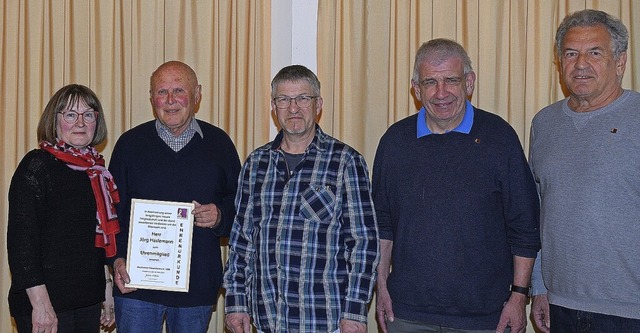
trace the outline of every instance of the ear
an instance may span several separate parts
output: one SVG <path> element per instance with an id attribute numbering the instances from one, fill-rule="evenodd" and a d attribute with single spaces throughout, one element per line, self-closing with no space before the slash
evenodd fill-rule
<path id="1" fill-rule="evenodd" d="M 472 96 L 475 86 L 476 75 L 475 72 L 471 71 L 466 74 L 465 86 L 466 90 L 467 96 Z"/>
<path id="2" fill-rule="evenodd" d="M 323 105 L 323 101 L 322 97 L 317 97 L 315 103 L 316 103 L 316 107 L 315 111 L 316 115 L 316 122 L 322 112 Z"/>
<path id="3" fill-rule="evenodd" d="M 411 85 L 413 89 L 415 96 L 418 101 L 422 102 L 421 98 L 421 94 L 420 87 L 418 83 L 412 79 L 411 81 Z"/>
<path id="4" fill-rule="evenodd" d="M 626 51 L 620 54 L 619 57 L 616 62 L 616 75 L 620 77 L 623 75 L 626 68 L 627 55 Z"/>
<path id="5" fill-rule="evenodd" d="M 316 98 L 316 107 L 319 112 L 322 109 L 323 105 L 323 101 L 322 96 L 321 98 L 320 96 Z"/>
<path id="6" fill-rule="evenodd" d="M 200 102 L 202 94 L 201 90 L 202 86 L 201 85 L 197 85 L 195 88 L 194 95 L 195 93 L 195 100 L 196 104 Z"/>

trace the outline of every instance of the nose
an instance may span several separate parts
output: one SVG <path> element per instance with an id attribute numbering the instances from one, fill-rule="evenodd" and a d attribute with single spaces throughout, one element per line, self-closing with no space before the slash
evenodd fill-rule
<path id="1" fill-rule="evenodd" d="M 176 101 L 175 97 L 173 93 L 169 92 L 167 95 L 166 103 L 170 105 L 174 104 Z"/>
<path id="2" fill-rule="evenodd" d="M 581 69 L 587 68 L 589 65 L 589 64 L 586 60 L 586 55 L 584 54 L 579 54 L 576 59 L 575 66 L 576 68 Z"/>
<path id="3" fill-rule="evenodd" d="M 83 127 L 86 126 L 86 122 L 84 116 L 84 114 L 78 114 L 78 117 L 75 123 L 75 126 L 79 127 Z"/>
<path id="4" fill-rule="evenodd" d="M 444 80 L 438 80 L 437 82 L 435 96 L 439 98 L 444 97 L 446 97 L 449 93 L 446 88 L 446 84 L 445 84 Z"/>
<path id="5" fill-rule="evenodd" d="M 299 108 L 295 99 L 291 99 L 289 106 L 287 108 L 288 112 L 296 114 L 299 110 Z"/>

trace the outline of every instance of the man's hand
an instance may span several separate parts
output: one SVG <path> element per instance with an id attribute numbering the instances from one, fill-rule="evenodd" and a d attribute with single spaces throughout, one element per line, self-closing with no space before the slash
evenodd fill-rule
<path id="1" fill-rule="evenodd" d="M 230 313 L 225 316 L 225 327 L 233 333 L 251 333 L 250 317 L 248 313 Z"/>
<path id="2" fill-rule="evenodd" d="M 340 322 L 340 333 L 366 333 L 367 329 L 367 328 L 366 324 L 356 321 L 345 319 L 341 319 Z"/>
<path id="3" fill-rule="evenodd" d="M 527 296 L 513 292 L 503 308 L 498 325 L 496 329 L 496 333 L 503 333 L 508 325 L 511 329 L 511 333 L 525 333 L 527 324 L 526 317 L 526 310 L 525 308 L 528 300 Z"/>
<path id="4" fill-rule="evenodd" d="M 114 281 L 116 285 L 122 294 L 129 293 L 138 290 L 135 288 L 131 288 L 125 287 L 125 283 L 130 283 L 130 278 L 128 273 L 126 270 L 126 261 L 122 258 L 118 258 L 114 263 L 113 267 Z"/>
<path id="5" fill-rule="evenodd" d="M 532 301 L 531 312 L 531 316 L 537 328 L 542 332 L 546 333 L 550 333 L 550 323 L 549 306 L 548 299 L 546 294 L 542 294 L 533 296 Z"/>
<path id="6" fill-rule="evenodd" d="M 392 308 L 392 302 L 389 294 L 387 289 L 378 288 L 376 292 L 376 315 L 378 322 L 379 328 L 383 331 L 381 332 L 387 333 L 386 321 L 393 322 L 394 320 L 394 316 Z"/>
<path id="7" fill-rule="evenodd" d="M 216 205 L 212 203 L 203 205 L 194 200 L 195 208 L 192 212 L 194 216 L 194 225 L 198 227 L 205 228 L 215 228 L 221 221 L 222 215 L 219 209 Z"/>

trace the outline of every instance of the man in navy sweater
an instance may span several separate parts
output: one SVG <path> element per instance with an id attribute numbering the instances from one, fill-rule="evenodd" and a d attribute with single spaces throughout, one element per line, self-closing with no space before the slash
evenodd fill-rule
<path id="1" fill-rule="evenodd" d="M 533 262 L 540 245 L 539 232 L 538 198 L 534 182 L 519 140 L 514 130 L 500 117 L 474 107 L 467 99 L 473 92 L 476 77 L 466 51 L 453 40 L 435 39 L 423 44 L 416 54 L 412 84 L 416 98 L 424 105 L 418 113 L 399 121 L 390 127 L 380 140 L 373 167 L 373 194 L 381 241 L 381 259 L 378 269 L 377 294 L 377 317 L 383 332 L 524 332 L 526 327 L 525 306 L 528 300 L 530 278 Z"/>
<path id="2" fill-rule="evenodd" d="M 115 284 L 119 287 L 114 291 L 116 316 L 118 332 L 161 332 L 164 317 L 169 332 L 206 332 L 222 281 L 222 264 L 219 238 L 228 236 L 235 215 L 234 200 L 240 166 L 238 154 L 229 136 L 221 129 L 194 118 L 196 107 L 201 97 L 201 89 L 194 71 L 186 64 L 176 61 L 170 61 L 160 66 L 151 76 L 151 101 L 156 119 L 142 124 L 124 133 L 118 140 L 114 148 L 109 168 L 120 191 L 120 203 L 116 208 L 122 226 L 117 238 L 118 252 L 113 264 Z M 191 261 L 188 292 L 165 291 L 127 288 L 125 284 L 131 281 L 126 269 L 127 245 L 131 205 L 131 198 L 184 202 L 194 202 L 194 225 L 192 237 Z"/>

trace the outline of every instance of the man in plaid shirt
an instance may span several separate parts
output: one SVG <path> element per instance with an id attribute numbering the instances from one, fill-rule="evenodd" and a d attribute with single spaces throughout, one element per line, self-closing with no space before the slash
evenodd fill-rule
<path id="1" fill-rule="evenodd" d="M 294 65 L 283 68 L 272 81 L 272 109 L 281 128 L 275 140 L 253 151 L 247 159 L 241 171 L 236 198 L 237 213 L 231 232 L 229 258 L 223 283 L 226 289 L 225 324 L 234 333 L 251 332 L 251 319 L 258 332 L 366 332 L 367 308 L 375 282 L 379 251 L 378 230 L 371 196 L 368 170 L 364 158 L 354 149 L 324 133 L 316 123 L 324 102 L 320 96 L 320 84 L 315 74 L 304 66 Z"/>

